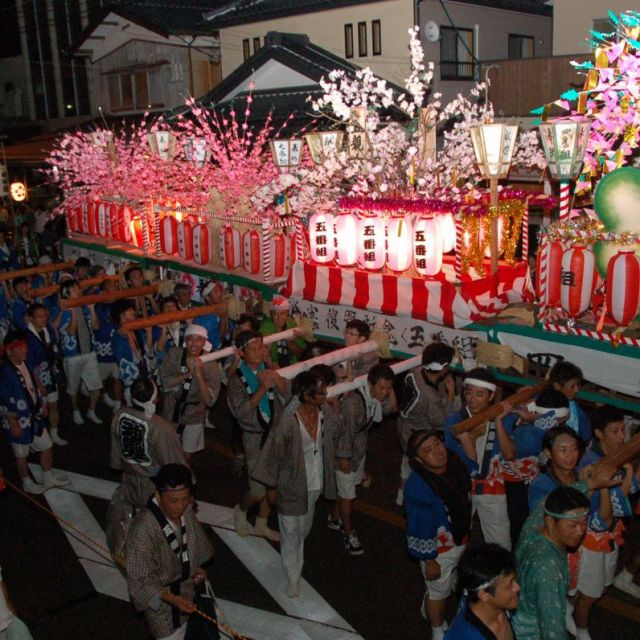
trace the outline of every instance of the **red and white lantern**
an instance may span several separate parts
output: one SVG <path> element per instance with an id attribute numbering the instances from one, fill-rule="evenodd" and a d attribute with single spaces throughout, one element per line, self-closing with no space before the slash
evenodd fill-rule
<path id="1" fill-rule="evenodd" d="M 222 229 L 219 238 L 219 250 L 220 260 L 222 264 L 226 269 L 231 270 L 238 268 L 241 264 L 242 259 L 241 240 L 239 231 L 228 223 Z"/>
<path id="2" fill-rule="evenodd" d="M 251 274 L 257 274 L 261 272 L 262 262 L 260 234 L 255 230 L 251 230 L 244 233 L 242 238 L 243 242 L 243 264 L 244 270 Z"/>
<path id="3" fill-rule="evenodd" d="M 187 221 L 178 223 L 177 228 L 178 252 L 180 257 L 186 260 L 191 260 L 193 257 L 193 226 Z"/>
<path id="4" fill-rule="evenodd" d="M 456 227 L 454 218 L 452 213 L 437 215 L 436 219 L 439 224 L 442 241 L 442 249 L 443 253 L 448 253 L 453 250 L 454 250 L 456 241 Z"/>
<path id="5" fill-rule="evenodd" d="M 640 311 L 640 259 L 633 250 L 621 250 L 609 260 L 607 268 L 606 289 L 606 297 L 608 313 L 619 326 L 625 326 L 631 323 Z"/>
<path id="6" fill-rule="evenodd" d="M 119 208 L 119 221 L 118 225 L 120 232 L 120 240 L 127 243 L 131 243 L 133 241 L 131 224 L 134 214 L 130 207 L 125 206 Z"/>
<path id="7" fill-rule="evenodd" d="M 160 222 L 159 228 L 160 234 L 160 244 L 162 252 L 168 255 L 172 255 L 178 252 L 178 222 L 172 215 L 166 215 Z"/>
<path id="8" fill-rule="evenodd" d="M 327 213 L 314 213 L 309 220 L 309 233 L 310 255 L 312 260 L 320 264 L 325 264 L 333 261 L 335 254 L 334 215 Z"/>
<path id="9" fill-rule="evenodd" d="M 383 220 L 376 216 L 364 216 L 358 222 L 358 265 L 363 268 L 369 270 L 379 270 L 384 266 L 386 254 L 385 231 L 385 224 Z"/>
<path id="10" fill-rule="evenodd" d="M 200 265 L 208 265 L 211 259 L 212 253 L 211 243 L 212 241 L 210 231 L 206 224 L 197 224 L 193 230 L 193 258 L 196 263 Z"/>
<path id="11" fill-rule="evenodd" d="M 441 227 L 437 220 L 433 217 L 420 217 L 415 223 L 413 231 L 413 252 L 414 266 L 417 273 L 423 276 L 435 276 L 441 271 L 442 267 L 443 247 Z"/>
<path id="12" fill-rule="evenodd" d="M 144 223 L 140 216 L 136 215 L 137 216 L 133 216 L 128 225 L 130 232 L 131 240 L 129 240 L 139 248 L 144 248 L 144 243 L 145 235 L 143 227 Z"/>
<path id="13" fill-rule="evenodd" d="M 562 268 L 560 276 L 560 303 L 562 308 L 569 316 L 574 318 L 579 316 L 589 308 L 596 281 L 596 262 L 594 253 L 583 246 L 576 246 L 565 251 L 562 258 Z"/>
<path id="14" fill-rule="evenodd" d="M 413 255 L 413 227 L 410 220 L 404 216 L 391 217 L 387 224 L 387 259 L 386 263 L 388 268 L 396 272 L 404 272 L 411 266 Z"/>
<path id="15" fill-rule="evenodd" d="M 98 234 L 104 238 L 108 237 L 109 233 L 109 206 L 111 206 L 106 203 L 102 202 L 98 204 L 97 220 Z"/>
<path id="16" fill-rule="evenodd" d="M 287 258 L 287 245 L 285 236 L 281 233 L 277 233 L 270 238 L 269 245 L 272 278 L 279 279 L 283 278 L 286 274 Z"/>
<path id="17" fill-rule="evenodd" d="M 120 205 L 114 204 L 109 205 L 109 237 L 114 240 L 120 240 L 119 214 Z"/>
<path id="18" fill-rule="evenodd" d="M 536 260 L 536 294 L 540 304 L 544 307 L 557 307 L 560 303 L 560 284 L 562 265 L 562 258 L 564 250 L 561 242 L 557 240 L 552 242 L 544 240 L 538 249 Z"/>
<path id="19" fill-rule="evenodd" d="M 334 230 L 336 246 L 336 251 L 335 258 L 338 265 L 343 266 L 352 266 L 357 262 L 358 256 L 357 248 L 358 226 L 356 217 L 352 214 L 348 213 L 343 213 L 336 217 Z"/>
<path id="20" fill-rule="evenodd" d="M 67 220 L 70 232 L 76 232 L 80 230 L 80 223 L 82 219 L 82 206 L 81 205 L 69 208 L 67 211 Z"/>

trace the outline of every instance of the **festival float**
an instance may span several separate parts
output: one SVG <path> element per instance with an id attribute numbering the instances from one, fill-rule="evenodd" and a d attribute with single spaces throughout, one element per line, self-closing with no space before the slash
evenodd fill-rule
<path id="1" fill-rule="evenodd" d="M 321 83 L 325 96 L 309 105 L 316 117 L 305 129 L 288 138 L 287 122 L 276 130 L 269 119 L 259 132 L 250 128 L 251 95 L 243 109 L 205 110 L 190 98 L 184 111 L 119 129 L 65 134 L 49 157 L 49 176 L 63 191 L 68 230 L 64 257 L 90 254 L 98 263 L 120 265 L 134 261 L 166 278 L 197 282 L 201 278 L 221 280 L 241 299 L 258 290 L 266 300 L 280 292 L 291 299 L 293 311 L 308 317 L 318 337 L 340 339 L 345 321 L 357 317 L 386 332 L 396 356 L 416 355 L 434 336 L 457 345 L 466 366 L 479 362 L 525 372 L 527 361 L 540 364 L 563 357 L 579 365 L 593 384 L 640 398 L 639 339 L 633 331 L 640 302 L 639 216 L 640 169 L 630 167 L 638 141 L 637 79 L 631 70 L 640 66 L 637 44 L 638 14 L 616 17 L 617 34 L 596 34 L 595 62 L 582 65 L 587 78 L 583 92 L 570 91 L 540 110 L 540 129 L 519 132 L 516 125 L 496 120 L 483 83 L 444 106 L 431 88 L 433 64 L 425 65 L 416 29 L 410 30 L 411 70 L 402 95 L 364 68 L 351 77 L 337 70 Z M 560 182 L 560 216 L 541 232 L 533 284 L 529 263 L 529 215 L 532 207 L 550 212 L 559 203 L 550 195 L 511 187 L 506 179 L 513 165 L 548 173 Z M 593 208 L 571 207 L 571 184 L 575 193 L 594 202 Z M 610 368 L 593 356 L 602 351 L 612 359 Z"/>

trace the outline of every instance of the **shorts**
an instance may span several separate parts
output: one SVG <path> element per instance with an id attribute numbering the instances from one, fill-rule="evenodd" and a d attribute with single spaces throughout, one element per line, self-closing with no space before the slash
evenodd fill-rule
<path id="1" fill-rule="evenodd" d="M 204 427 L 203 423 L 197 423 L 193 424 L 187 424 L 185 427 L 181 437 L 182 446 L 184 453 L 195 453 L 204 449 Z"/>
<path id="2" fill-rule="evenodd" d="M 39 453 L 50 449 L 53 445 L 48 429 L 44 428 L 42 434 L 39 436 L 34 436 L 32 443 L 28 444 L 12 443 L 12 447 L 15 458 L 27 458 L 30 452 Z"/>
<path id="3" fill-rule="evenodd" d="M 356 499 L 356 486 L 361 484 L 363 478 L 366 456 L 362 458 L 356 470 L 349 473 L 344 473 L 340 470 L 336 470 L 336 477 L 338 497 L 342 499 Z"/>
<path id="4" fill-rule="evenodd" d="M 262 434 L 245 431 L 242 432 L 242 441 L 245 454 L 249 485 L 250 495 L 259 498 L 266 496 L 266 489 L 265 485 L 253 479 L 252 476 L 256 468 L 261 451 L 260 442 L 261 444 Z"/>
<path id="5" fill-rule="evenodd" d="M 119 379 L 119 369 L 117 363 L 113 362 L 98 362 L 98 366 L 100 378 L 102 382 L 106 381 L 110 377 L 115 380 Z"/>
<path id="6" fill-rule="evenodd" d="M 465 548 L 465 545 L 460 545 L 440 554 L 435 559 L 440 566 L 441 572 L 440 578 L 430 581 L 426 579 L 426 561 L 420 561 L 421 570 L 425 581 L 425 597 L 431 600 L 446 600 L 451 594 L 457 578 L 456 572 L 459 560 Z"/>
<path id="7" fill-rule="evenodd" d="M 619 552 L 619 548 L 617 544 L 612 552 L 600 552 L 592 551 L 583 546 L 579 550 L 580 555 L 577 585 L 577 589 L 586 596 L 593 598 L 600 598 L 603 594 L 607 586 L 612 584 Z"/>
<path id="8" fill-rule="evenodd" d="M 64 368 L 67 379 L 67 392 L 71 395 L 76 395 L 78 391 L 81 379 L 84 382 L 88 390 L 91 391 L 102 389 L 102 384 L 97 359 L 95 352 L 73 356 L 64 359 Z"/>
<path id="9" fill-rule="evenodd" d="M 46 397 L 46 399 L 47 403 L 51 404 L 52 403 L 57 403 L 59 400 L 59 393 L 57 389 L 56 391 L 48 393 Z"/>
<path id="10" fill-rule="evenodd" d="M 159 640 L 184 640 L 186 634 L 187 626 L 186 622 L 172 632 L 169 636 L 165 636 Z"/>

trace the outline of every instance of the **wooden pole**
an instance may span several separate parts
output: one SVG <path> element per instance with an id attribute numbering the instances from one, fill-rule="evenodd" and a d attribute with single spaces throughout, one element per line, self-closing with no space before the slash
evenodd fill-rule
<path id="1" fill-rule="evenodd" d="M 13 271 L 6 271 L 0 272 L 0 281 L 12 280 L 17 277 L 34 275 L 68 269 L 72 269 L 75 264 L 74 260 L 69 262 L 59 263 L 55 263 L 47 265 L 41 265 L 22 269 Z"/>
<path id="2" fill-rule="evenodd" d="M 477 426 L 487 421 L 492 420 L 502 412 L 502 402 L 507 402 L 515 406 L 527 401 L 533 396 L 537 395 L 547 387 L 547 382 L 543 381 L 535 385 L 521 388 L 515 393 L 502 401 L 491 406 L 482 412 L 472 416 L 453 426 L 452 431 L 454 436 L 473 430 Z"/>
<path id="3" fill-rule="evenodd" d="M 96 304 L 102 302 L 110 302 L 121 299 L 133 298 L 157 293 L 159 286 L 158 284 L 154 284 L 133 288 L 116 290 L 116 291 L 79 297 L 80 298 L 65 299 L 61 300 L 61 304 L 64 309 L 74 308 L 79 306 Z"/>
<path id="4" fill-rule="evenodd" d="M 79 281 L 78 285 L 82 289 L 99 285 L 106 280 L 118 280 L 120 276 L 114 275 L 105 275 L 105 276 L 86 279 Z M 59 284 L 53 284 L 31 290 L 32 297 L 45 297 L 58 292 L 59 288 Z"/>
<path id="5" fill-rule="evenodd" d="M 129 331 L 151 327 L 158 325 L 165 325 L 175 321 L 186 320 L 208 314 L 217 314 L 226 312 L 228 307 L 226 303 L 221 303 L 162 313 L 126 322 L 121 325 L 123 329 Z"/>

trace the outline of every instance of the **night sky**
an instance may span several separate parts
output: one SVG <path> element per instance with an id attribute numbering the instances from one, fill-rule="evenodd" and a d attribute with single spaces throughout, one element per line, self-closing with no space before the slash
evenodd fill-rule
<path id="1" fill-rule="evenodd" d="M 15 2 L 14 0 L 0 0 L 0 58 L 19 55 L 21 51 L 18 32 Z"/>

